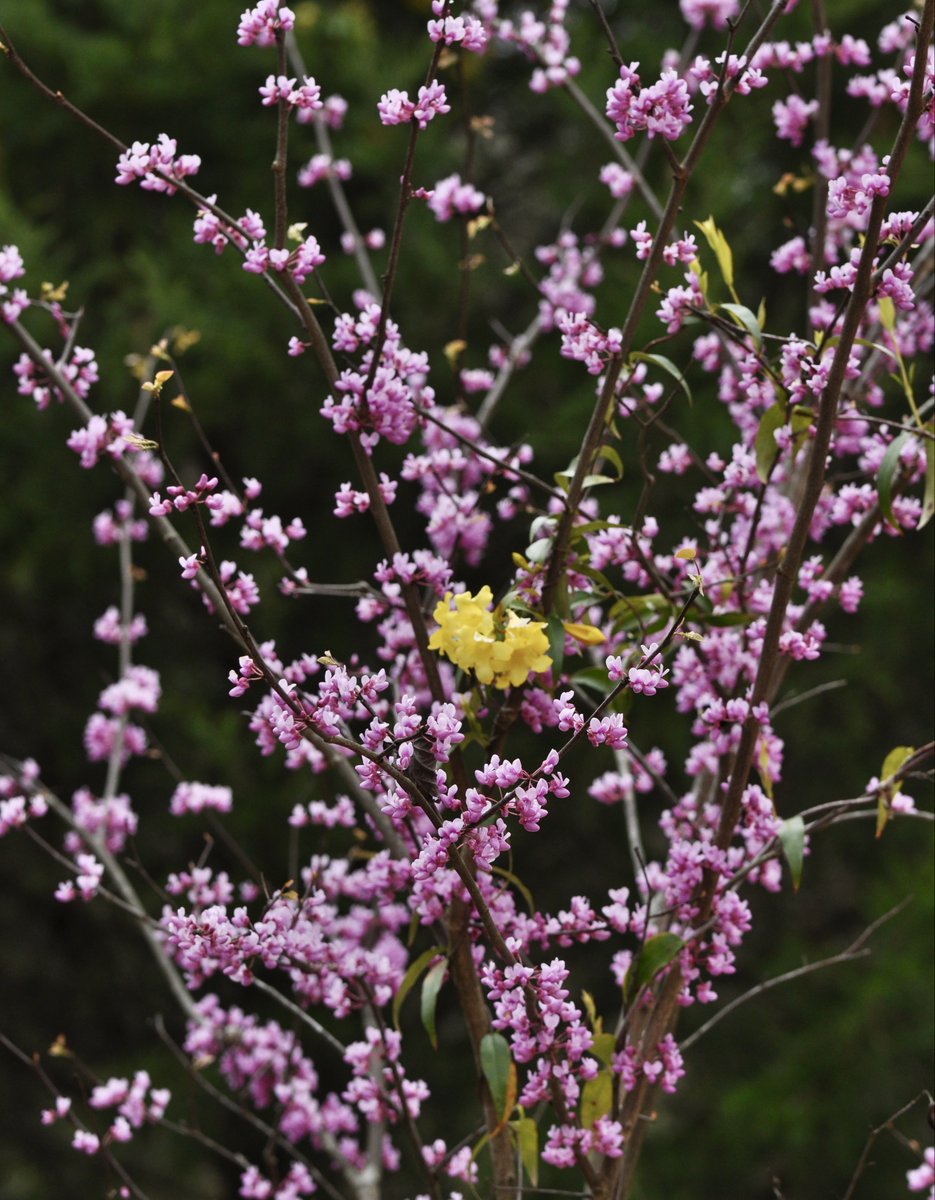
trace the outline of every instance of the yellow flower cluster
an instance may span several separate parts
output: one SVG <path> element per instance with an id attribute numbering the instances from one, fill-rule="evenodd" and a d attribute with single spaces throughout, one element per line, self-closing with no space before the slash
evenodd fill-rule
<path id="1" fill-rule="evenodd" d="M 457 595 L 451 608 L 452 594 L 448 592 L 432 614 L 439 627 L 430 639 L 429 648 L 445 655 L 458 666 L 475 674 L 479 682 L 503 689 L 525 683 L 530 672 L 543 672 L 551 666 L 545 624 L 521 617 L 511 610 L 491 612 L 492 594 L 490 586 L 483 586 L 474 598 L 468 591 Z"/>

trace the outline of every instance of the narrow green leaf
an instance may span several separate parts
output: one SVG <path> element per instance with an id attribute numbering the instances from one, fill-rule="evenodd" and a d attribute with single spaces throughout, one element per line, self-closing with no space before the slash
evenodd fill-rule
<path id="1" fill-rule="evenodd" d="M 404 976 L 393 1002 L 392 1015 L 394 1025 L 397 1030 L 399 1029 L 399 1015 L 404 1001 L 422 973 L 433 959 L 443 952 L 437 947 L 432 947 L 411 962 Z"/>
<path id="2" fill-rule="evenodd" d="M 764 412 L 761 418 L 755 440 L 755 449 L 757 473 L 761 483 L 767 483 L 771 471 L 780 454 L 780 450 L 774 435 L 786 422 L 786 405 L 781 401 L 775 403 Z"/>
<path id="3" fill-rule="evenodd" d="M 877 487 L 882 515 L 892 525 L 897 529 L 901 528 L 892 508 L 894 486 L 899 470 L 901 453 L 911 436 L 909 432 L 903 432 L 890 443 L 882 459 L 877 478 Z"/>
<path id="4" fill-rule="evenodd" d="M 538 1138 L 538 1129 L 536 1123 L 532 1118 L 524 1116 L 511 1124 L 518 1147 L 523 1167 L 532 1187 L 538 1187 L 538 1169 L 539 1161 Z"/>
<path id="5" fill-rule="evenodd" d="M 890 751 L 884 760 L 881 770 L 880 778 L 882 782 L 889 780 L 905 763 L 915 752 L 915 747 L 899 746 Z M 893 785 L 894 792 L 902 787 L 901 781 L 896 781 Z"/>
<path id="6" fill-rule="evenodd" d="M 895 305 L 893 299 L 889 296 L 885 296 L 878 299 L 878 310 L 880 323 L 883 328 L 892 335 L 895 330 Z"/>
<path id="7" fill-rule="evenodd" d="M 757 613 L 733 611 L 725 613 L 708 615 L 696 614 L 692 619 L 700 623 L 713 627 L 729 627 L 750 624 L 759 617 Z"/>
<path id="8" fill-rule="evenodd" d="M 567 491 L 578 465 L 579 456 L 576 455 L 564 470 L 555 473 L 554 478 L 556 482 L 563 490 Z"/>
<path id="9" fill-rule="evenodd" d="M 569 682 L 573 684 L 595 692 L 603 698 L 615 685 L 610 681 L 606 669 L 602 667 L 589 667 L 579 670 L 570 676 Z"/>
<path id="10" fill-rule="evenodd" d="M 888 782 L 891 778 L 915 752 L 915 747 L 899 746 L 889 752 L 883 762 L 880 773 L 881 786 L 879 796 L 877 814 L 876 837 L 880 838 L 892 812 L 891 806 L 893 798 L 902 790 L 902 779 Z"/>
<path id="11" fill-rule="evenodd" d="M 608 460 L 615 468 L 617 481 L 624 476 L 624 466 L 621 457 L 615 448 L 611 445 L 605 444 L 599 449 L 599 456 Z"/>
<path id="12" fill-rule="evenodd" d="M 531 521 L 529 536 L 531 542 L 539 538 L 554 535 L 555 527 L 556 523 L 554 517 L 547 516 L 538 516 Z"/>
<path id="13" fill-rule="evenodd" d="M 498 1115 L 503 1116 L 509 1095 L 510 1069 L 512 1065 L 508 1041 L 502 1034 L 493 1032 L 485 1035 L 480 1043 L 480 1055 L 482 1072 L 490 1090 L 495 1109 Z"/>
<path id="14" fill-rule="evenodd" d="M 665 967 L 676 957 L 685 944 L 682 938 L 672 932 L 664 932 L 649 938 L 644 945 L 638 957 L 631 966 L 624 981 L 624 995 L 626 999 L 636 995 L 645 986 Z"/>
<path id="15" fill-rule="evenodd" d="M 716 312 L 724 312 L 739 326 L 752 336 L 757 349 L 762 348 L 763 331 L 756 315 L 747 307 L 741 304 L 731 303 L 723 303 L 716 306 Z"/>
<path id="16" fill-rule="evenodd" d="M 604 1068 L 595 1076 L 587 1080 L 582 1091 L 580 1107 L 580 1119 L 582 1127 L 590 1130 L 596 1121 L 610 1112 L 613 1100 L 613 1085 L 611 1072 Z"/>
<path id="17" fill-rule="evenodd" d="M 931 436 L 925 440 L 926 464 L 925 486 L 922 510 L 917 528 L 921 529 L 930 521 L 935 513 L 935 442 Z M 935 434 L 935 420 L 929 420 L 923 428 L 931 435 Z"/>
<path id="18" fill-rule="evenodd" d="M 526 556 L 529 562 L 536 564 L 544 564 L 548 560 L 553 543 L 552 538 L 546 537 L 542 537 L 532 542 L 526 549 Z"/>
<path id="19" fill-rule="evenodd" d="M 573 527 L 572 536 L 573 542 L 578 540 L 584 536 L 599 531 L 604 530 L 611 527 L 611 523 L 606 520 L 600 519 L 582 523 Z"/>
<path id="20" fill-rule="evenodd" d="M 610 1066 L 616 1049 L 616 1036 L 609 1032 L 601 1032 L 594 1039 L 591 1052 L 596 1059 L 606 1066 Z"/>
<path id="21" fill-rule="evenodd" d="M 634 351 L 630 356 L 630 361 L 645 361 L 658 367 L 673 378 L 681 387 L 690 403 L 693 401 L 690 389 L 684 376 L 677 366 L 668 358 L 662 355 L 638 351 Z"/>
<path id="22" fill-rule="evenodd" d="M 671 613 L 671 603 L 660 593 L 648 593 L 640 596 L 623 596 L 613 605 L 610 614 L 612 618 L 618 618 L 623 612 L 642 617 L 663 611 L 667 616 Z"/>
<path id="23" fill-rule="evenodd" d="M 723 278 L 729 289 L 733 290 L 734 281 L 732 253 L 729 244 L 721 231 L 717 227 L 713 217 L 709 217 L 705 222 L 694 221 L 695 225 L 702 233 L 716 256 Z"/>
<path id="24" fill-rule="evenodd" d="M 432 1047 L 437 1050 L 436 1013 L 438 995 L 444 981 L 448 966 L 447 959 L 442 959 L 427 972 L 422 986 L 421 999 L 421 1017 Z"/>
<path id="25" fill-rule="evenodd" d="M 805 825 L 803 819 L 799 816 L 794 816 L 783 821 L 780 828 L 779 835 L 784 856 L 787 862 L 795 891 L 799 889 L 804 865 Z"/>

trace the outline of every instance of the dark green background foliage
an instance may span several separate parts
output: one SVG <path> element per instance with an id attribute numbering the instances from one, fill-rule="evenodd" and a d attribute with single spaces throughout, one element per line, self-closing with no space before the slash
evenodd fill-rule
<path id="1" fill-rule="evenodd" d="M 724 999 L 784 970 L 842 949 L 870 922 L 909 895 L 914 899 L 873 941 L 873 959 L 812 976 L 743 1007 L 692 1051 L 681 1093 L 662 1107 L 642 1164 L 641 1196 L 766 1200 L 775 1177 L 788 1200 L 841 1196 L 869 1129 L 931 1082 L 931 839 L 926 825 L 897 822 L 878 843 L 867 825 L 851 825 L 816 841 L 799 895 L 754 896 L 756 924 Z M 317 581 L 349 581 L 368 575 L 381 551 L 365 520 L 342 526 L 329 518 L 335 486 L 354 475 L 350 456 L 318 415 L 324 383 L 310 359 L 287 359 L 288 317 L 258 279 L 193 242 L 187 203 L 113 185 L 113 151 L 0 64 L 0 242 L 20 244 L 31 283 L 70 280 L 69 302 L 86 308 L 78 342 L 96 348 L 103 372 L 95 407 L 132 411 L 137 387 L 124 363 L 177 324 L 202 333 L 181 364 L 198 415 L 231 474 L 263 479 L 265 510 L 304 516 L 310 535 L 295 556 Z M 83 723 L 115 667 L 110 650 L 90 640 L 91 623 L 117 595 L 116 555 L 91 543 L 90 519 L 119 494 L 106 468 L 84 473 L 63 441 L 76 422 L 62 409 L 42 415 L 14 392 L 11 340 L 0 337 L 0 548 L 1 751 L 39 759 L 47 782 L 64 796 L 103 777 L 82 758 Z M 273 120 L 255 92 L 273 65 L 269 52 L 237 50 L 234 32 L 242 1 L 2 0 L 0 18 L 35 72 L 127 142 L 167 131 L 204 160 L 196 185 L 235 214 L 250 206 L 269 216 Z M 155 1011 L 179 1034 L 171 1002 L 130 924 L 99 906 L 59 907 L 49 897 L 63 870 L 19 837 L 0 842 L 4 886 L 0 1028 L 30 1052 L 44 1050 L 58 1033 L 103 1077 L 144 1066 L 176 1092 L 176 1111 L 257 1161 L 262 1150 L 235 1119 L 214 1110 L 169 1063 L 150 1022 Z M 831 619 L 832 650 L 819 665 L 789 675 L 792 692 L 846 677 L 849 685 L 786 710 L 779 725 L 788 742 L 780 811 L 858 793 L 894 744 L 919 744 L 930 737 L 931 539 L 878 542 L 865 556 L 866 599 L 858 616 Z M 162 672 L 165 699 L 150 733 L 184 777 L 232 784 L 237 803 L 228 827 L 274 887 L 295 872 L 310 844 L 282 833 L 290 807 L 326 784 L 283 775 L 276 760 L 260 760 L 224 680 L 236 656 L 156 544 L 140 548 L 139 606 L 151 625 L 138 657 Z M 609 148 L 563 93 L 532 97 L 519 59 L 488 56 L 444 77 L 456 111 L 424 134 L 414 179 L 425 186 L 464 165 L 463 112 L 493 117 L 495 137 L 474 144 L 474 179 L 492 195 L 511 243 L 526 257 L 562 223 L 582 234 L 600 227 L 607 197 L 596 176 Z M 426 3 L 298 3 L 300 46 L 324 93 L 340 92 L 351 108 L 334 148 L 356 165 L 348 192 L 362 228 L 390 227 L 406 134 L 379 128 L 374 104 L 388 87 L 417 88 L 427 64 Z M 780 174 L 807 170 L 807 155 L 771 138 L 772 90 L 732 109 L 691 191 L 685 220 L 713 215 L 733 244 L 740 294 L 753 309 L 764 296 L 775 333 L 802 327 L 803 296 L 768 271 L 769 251 L 809 221 L 811 197 L 774 194 Z M 414 207 L 394 305 L 408 346 L 433 349 L 433 384 L 444 403 L 456 399 L 455 381 L 436 348 L 463 334 L 469 343 L 463 365 L 481 366 L 497 323 L 517 334 L 534 314 L 537 300 L 488 233 L 470 247 L 485 259 L 470 276 L 465 322 L 459 316 L 461 235 Z M 85 1200 L 112 1183 L 65 1147 L 64 1131 L 39 1127 L 42 1086 L 6 1054 L 0 1058 L 0 1200 Z M 544 835 L 517 844 L 525 878 L 544 907 L 630 881 L 618 812 L 575 800 L 555 807 Z M 528 437 L 544 475 L 567 465 L 591 402 L 591 383 L 578 365 L 560 362 L 553 346 L 540 365 L 515 379 L 492 430 L 502 442 Z M 277 638 L 284 659 L 303 651 L 373 654 L 344 602 L 277 599 L 275 563 L 240 562 L 267 586 L 260 636 Z M 154 1130 L 124 1155 L 153 1200 L 219 1200 L 236 1192 L 230 1167 L 195 1145 Z M 165 815 L 173 783 L 160 758 L 130 767 L 126 782 L 141 815 L 140 871 L 156 880 L 204 852 L 206 829 Z M 425 1133 L 440 1136 L 474 1099 L 451 996 L 441 994 L 441 1052 L 412 1067 L 437 1093 Z M 684 35 L 675 4 L 648 6 L 605 4 L 626 57 L 652 67 Z M 293 191 L 290 220 L 306 220 L 329 254 L 327 287 L 343 309 L 357 283 L 323 191 Z M 702 377 L 688 367 L 695 407 L 677 401 L 668 418 L 704 450 L 730 446 L 730 425 Z M 582 88 L 599 104 L 614 72 L 586 3 L 576 4 Z M 665 696 L 630 713 L 642 746 L 661 745 L 678 765 L 688 738 Z M 900 1197 L 910 1154 L 883 1139 L 858 1196 Z M 611 258 L 598 309 L 607 325 L 621 321 L 636 274 L 628 249 Z M 876 2 L 830 3 L 833 29 L 872 37 L 895 10 Z M 674 479 L 657 493 L 667 542 L 696 531 L 690 498 Z M 167 409 L 166 441 L 184 475 L 206 467 L 183 416 Z M 502 583 L 526 529 L 498 533 L 481 582 Z M 621 444 L 628 471 L 612 501 L 626 521 L 641 489 L 634 446 Z M 834 126 L 843 145 L 858 135 L 866 113 L 837 96 Z M 610 982 L 581 955 L 574 966 L 607 1012 L 616 1002 Z M 240 876 L 238 858 L 215 828 L 211 862 Z M 925 195 L 929 179 L 918 155 L 900 208 Z M 308 129 L 294 136 L 290 174 L 315 150 Z M 396 507 L 404 547 L 423 544 L 404 503 Z M 577 846 L 608 848 L 583 876 Z M 666 164 L 654 150 L 646 172 L 662 188 Z M 691 330 L 665 352 L 688 364 Z M 73 1070 L 58 1060 L 49 1070 L 68 1086 Z M 809 36 L 807 11 L 785 37 Z M 911 1117 L 905 1132 L 924 1138 L 921 1117 Z M 686 1032 L 706 1016 L 687 1012 Z"/>

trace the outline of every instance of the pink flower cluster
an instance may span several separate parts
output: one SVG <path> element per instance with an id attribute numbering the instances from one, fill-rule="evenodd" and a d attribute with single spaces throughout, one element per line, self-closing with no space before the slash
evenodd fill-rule
<path id="1" fill-rule="evenodd" d="M 418 421 L 417 406 L 431 407 L 435 391 L 427 385 L 428 361 L 426 354 L 409 351 L 402 343 L 398 328 L 393 321 L 387 321 L 378 365 L 374 371 L 372 350 L 364 350 L 358 368 L 345 368 L 336 386 L 337 397 L 327 396 L 321 412 L 338 433 L 361 430 L 363 443 L 371 450 L 381 438 L 401 445 L 409 439 Z M 380 314 L 379 306 L 368 304 L 357 319 L 349 313 L 340 314 L 336 322 L 333 343 L 336 351 L 353 354 L 375 340 Z"/>
<path id="2" fill-rule="evenodd" d="M 487 46 L 489 38 L 488 30 L 480 19 L 468 13 L 457 16 L 443 15 L 448 5 L 448 0 L 432 0 L 432 10 L 436 18 L 429 20 L 427 27 L 430 40 L 434 42 L 442 42 L 447 46 L 457 45 L 465 50 L 477 53 L 483 52 Z"/>
<path id="3" fill-rule="evenodd" d="M 54 364 L 50 351 L 43 351 L 43 357 L 49 368 L 54 368 L 57 372 L 81 399 L 87 399 L 93 384 L 99 379 L 98 365 L 93 351 L 84 347 L 74 346 L 67 361 Z M 40 411 L 46 409 L 53 398 L 60 403 L 65 399 L 61 390 L 45 370 L 24 353 L 19 358 L 13 369 L 18 381 L 17 393 L 31 398 Z"/>
<path id="4" fill-rule="evenodd" d="M 200 156 L 190 154 L 177 156 L 177 142 L 163 132 L 152 145 L 147 142 L 135 142 L 119 156 L 117 167 L 116 184 L 127 185 L 138 180 L 144 189 L 174 195 L 178 182 L 197 173 L 201 165 Z"/>
<path id="5" fill-rule="evenodd" d="M 447 114 L 450 110 L 444 86 L 436 82 L 420 87 L 415 101 L 410 100 L 408 92 L 397 89 L 392 89 L 383 95 L 377 107 L 382 125 L 389 126 L 415 122 L 423 131 L 434 117 Z"/>
<path id="6" fill-rule="evenodd" d="M 665 69 L 657 82 L 642 88 L 638 71 L 639 63 L 633 62 L 620 68 L 620 78 L 607 92 L 606 114 L 617 127 L 614 137 L 623 142 L 630 140 L 638 132 L 645 131 L 650 138 L 658 135 L 670 141 L 676 140 L 691 122 L 692 107 L 686 82 L 672 69 Z"/>
<path id="7" fill-rule="evenodd" d="M 486 196 L 470 183 L 462 182 L 460 174 L 454 174 L 436 182 L 427 199 L 428 206 L 439 222 L 449 221 L 457 214 L 467 215 L 479 211 L 486 204 Z"/>
<path id="8" fill-rule="evenodd" d="M 10 294 L 7 284 L 26 273 L 22 257 L 16 246 L 8 244 L 0 247 L 0 308 L 4 321 L 11 323 L 17 320 L 30 303 L 26 289 L 18 288 Z M 9 299 L 3 298 L 10 295 Z"/>
<path id="9" fill-rule="evenodd" d="M 284 76 L 275 76 L 270 74 L 263 85 L 258 89 L 264 106 L 271 106 L 282 103 L 304 115 L 306 120 L 310 119 L 311 115 L 323 109 L 320 87 L 312 77 L 305 76 L 301 85 L 297 85 L 297 79 Z"/>
<path id="10" fill-rule="evenodd" d="M 239 21 L 237 32 L 238 44 L 242 46 L 257 45 L 261 47 L 269 47 L 275 45 L 278 36 L 294 28 L 295 14 L 290 8 L 276 0 L 261 0 L 253 8 L 244 10 Z"/>

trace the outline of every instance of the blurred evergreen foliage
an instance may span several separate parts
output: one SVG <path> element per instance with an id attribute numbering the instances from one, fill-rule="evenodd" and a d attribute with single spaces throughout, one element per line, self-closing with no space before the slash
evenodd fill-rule
<path id="1" fill-rule="evenodd" d="M 914 902 L 873 940 L 873 959 L 803 979 L 738 1010 L 692 1052 L 683 1091 L 663 1109 L 643 1160 L 642 1196 L 768 1200 L 775 1174 L 787 1199 L 841 1195 L 870 1129 L 931 1081 L 932 849 L 926 826 L 890 827 L 880 843 L 861 825 L 818 839 L 799 895 L 757 898 L 757 926 L 726 997 L 805 960 L 835 952 L 912 890 Z M 0 63 L 0 242 L 20 245 L 32 280 L 70 281 L 69 303 L 85 307 L 79 342 L 96 348 L 103 376 L 94 398 L 99 410 L 133 409 L 137 386 L 124 362 L 178 325 L 202 335 L 180 364 L 198 416 L 232 476 L 258 475 L 267 511 L 302 515 L 310 531 L 300 557 L 316 581 L 364 578 L 381 552 L 365 520 L 347 528 L 330 518 L 334 487 L 354 474 L 350 456 L 318 415 L 325 384 L 311 360 L 286 358 L 289 319 L 259 280 L 193 242 L 187 203 L 113 185 L 113 151 Z M 65 796 L 92 777 L 80 747 L 83 724 L 115 663 L 90 637 L 91 623 L 117 594 L 116 556 L 91 542 L 90 519 L 120 493 L 105 469 L 83 473 L 63 441 L 75 424 L 63 410 L 38 415 L 14 390 L 11 341 L 0 337 L 0 548 L 0 662 L 8 697 L 0 708 L 0 751 L 39 759 L 46 781 Z M 36 74 L 125 141 L 153 139 L 163 129 L 204 160 L 196 185 L 236 214 L 249 206 L 270 217 L 274 122 L 255 92 L 274 65 L 269 52 L 236 48 L 237 5 L 224 0 L 3 0 L 0 19 Z M 63 908 L 49 900 L 60 869 L 13 837 L 0 842 L 6 896 L 2 910 L 2 1027 L 28 1051 L 43 1050 L 59 1032 L 103 1076 L 144 1066 L 183 1097 L 213 1135 L 259 1155 L 236 1123 L 168 1072 L 149 1018 L 160 1009 L 177 1035 L 178 1023 L 132 927 L 95 907 Z M 780 726 L 789 743 L 779 802 L 793 808 L 859 792 L 893 744 L 919 744 L 931 736 L 931 539 L 878 543 L 866 557 L 866 598 L 859 616 L 832 622 L 839 653 L 789 678 L 792 691 L 847 675 L 849 686 L 788 709 Z M 238 803 L 229 826 L 274 886 L 295 872 L 302 841 L 283 847 L 284 816 L 322 783 L 284 775 L 275 761 L 260 760 L 225 685 L 233 649 L 175 577 L 160 545 L 142 547 L 138 606 L 151 625 L 139 657 L 162 672 L 165 700 L 151 732 L 185 777 L 232 783 Z M 474 176 L 524 260 L 562 224 L 582 234 L 600 228 L 607 197 L 596 176 L 609 148 L 563 93 L 532 97 L 521 60 L 490 55 L 444 77 L 449 91 L 492 120 L 493 137 L 474 142 Z M 380 129 L 374 104 L 388 87 L 417 88 L 427 64 L 426 0 L 299 0 L 297 34 L 311 74 L 351 105 L 334 151 L 355 163 L 348 194 L 362 229 L 391 227 L 406 132 Z M 752 309 L 764 298 L 770 327 L 782 333 L 801 325 L 803 297 L 767 269 L 780 227 L 806 228 L 812 197 L 774 193 L 780 175 L 808 171 L 808 153 L 776 144 L 767 112 L 774 95 L 732 108 L 691 191 L 685 220 L 714 216 L 733 244 L 740 292 Z M 411 348 L 434 348 L 466 333 L 465 366 L 482 366 L 497 324 L 517 334 L 534 315 L 537 301 L 488 231 L 478 237 L 466 327 L 459 322 L 460 233 L 413 207 L 393 309 Z M 4 1094 L 18 1097 L 0 1132 L 0 1200 L 85 1200 L 102 1186 L 94 1170 L 37 1123 L 42 1088 L 7 1055 L 0 1057 Z M 516 379 L 497 414 L 493 433 L 505 443 L 529 438 L 545 477 L 567 464 L 593 393 L 583 370 L 552 355 Z M 578 872 L 573 846 L 601 835 L 621 850 L 587 872 L 592 897 L 619 881 L 625 857 L 618 813 L 570 804 L 554 813 L 531 887 L 541 904 L 562 903 Z M 250 562 L 267 594 L 261 637 L 277 637 L 285 659 L 302 650 L 352 655 L 360 630 L 343 601 L 275 601 L 276 567 Z M 217 1200 L 235 1194 L 229 1167 L 192 1145 L 156 1132 L 128 1149 L 153 1200 Z M 201 827 L 164 816 L 172 784 L 159 760 L 133 766 L 127 780 L 146 827 L 144 872 L 156 880 L 206 847 Z M 617 0 L 604 4 L 626 58 L 654 65 L 685 31 L 675 4 L 636 7 Z M 342 309 L 358 284 L 324 191 L 292 189 L 291 220 L 306 220 L 328 253 L 327 286 Z M 415 182 L 426 186 L 461 167 L 467 144 L 456 111 L 421 141 Z M 444 1055 L 426 1054 L 425 1071 L 443 1105 L 462 1106 L 457 1015 L 442 996 L 439 1021 Z M 583 92 L 600 102 L 615 73 L 584 0 L 575 34 Z M 677 403 L 670 421 L 707 448 L 728 448 L 731 430 L 712 395 L 700 392 L 692 409 Z M 873 37 L 897 12 L 873 0 L 841 0 L 828 6 L 834 30 Z M 608 323 L 621 319 L 636 275 L 629 247 L 612 257 L 599 302 Z M 663 699 L 633 717 L 640 745 L 663 744 L 672 763 L 687 748 L 673 743 L 673 712 Z M 900 1196 L 906 1152 L 884 1141 L 860 1196 Z M 175 461 L 197 474 L 206 464 L 182 415 L 168 411 L 167 436 Z M 671 540 L 695 526 L 677 479 L 658 492 Z M 635 448 L 625 442 L 619 512 L 632 512 L 640 487 Z M 837 96 L 836 128 L 859 134 L 866 112 Z M 431 380 L 442 400 L 455 399 L 455 378 L 438 356 Z M 291 174 L 315 150 L 311 131 L 295 128 Z M 515 543 L 498 536 L 492 569 L 506 575 Z M 421 545 L 418 528 L 398 505 L 403 546 Z M 790 38 L 809 35 L 808 6 L 800 6 Z M 646 171 L 661 188 L 668 168 L 655 152 Z M 595 977 L 588 985 L 611 1006 L 611 981 Z M 691 331 L 666 354 L 687 363 Z M 215 854 L 239 870 L 218 829 Z M 911 182 L 924 198 L 930 183 L 921 170 Z M 706 1016 L 688 1012 L 686 1031 Z M 692 387 L 708 386 L 687 367 Z"/>

